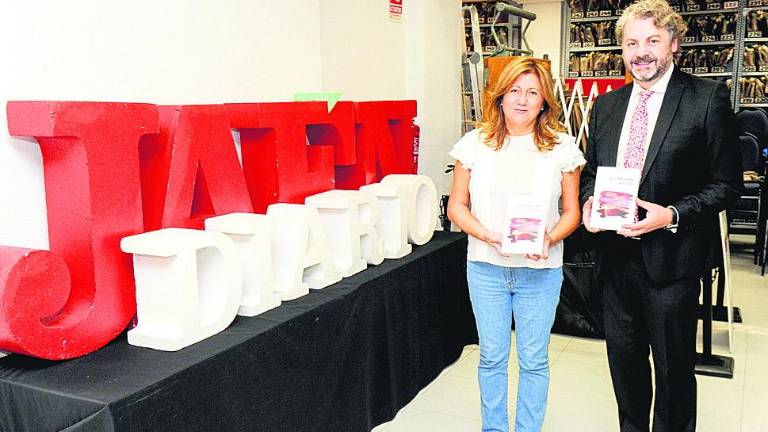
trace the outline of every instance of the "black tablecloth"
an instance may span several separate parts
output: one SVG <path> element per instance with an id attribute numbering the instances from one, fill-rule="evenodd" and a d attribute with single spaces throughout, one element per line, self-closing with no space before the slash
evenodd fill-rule
<path id="1" fill-rule="evenodd" d="M 124 335 L 104 348 L 85 357 L 63 362 L 40 361 L 13 354 L 0 360 L 0 430 L 9 432 L 82 431 L 318 431 L 341 432 L 368 431 L 376 425 L 389 420 L 446 366 L 458 358 L 464 346 L 477 340 L 466 284 L 466 236 L 456 233 L 437 233 L 434 239 L 400 260 L 390 260 L 268 312 L 253 318 L 238 317 L 225 331 L 180 351 L 169 353 L 128 345 Z"/>

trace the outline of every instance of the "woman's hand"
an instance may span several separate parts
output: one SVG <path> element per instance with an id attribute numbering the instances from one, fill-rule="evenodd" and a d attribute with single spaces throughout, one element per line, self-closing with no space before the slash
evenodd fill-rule
<path id="1" fill-rule="evenodd" d="M 549 255 L 548 255 L 550 244 L 550 238 L 549 234 L 545 231 L 543 245 L 543 249 L 541 254 L 525 254 L 526 258 L 535 261 L 544 260 L 548 259 Z"/>
<path id="2" fill-rule="evenodd" d="M 454 170 L 452 187 L 448 205 L 448 218 L 463 231 L 472 236 L 494 247 L 501 256 L 508 256 L 508 254 L 501 254 L 502 234 L 493 232 L 484 227 L 471 213 L 470 208 L 470 198 L 469 189 L 470 171 L 463 167 L 462 163 L 457 160 Z"/>
<path id="3" fill-rule="evenodd" d="M 510 256 L 510 254 L 502 253 L 501 247 L 502 241 L 502 236 L 501 234 L 489 231 L 486 231 L 483 235 L 481 239 L 488 244 L 494 247 L 500 255 L 505 256 Z"/>

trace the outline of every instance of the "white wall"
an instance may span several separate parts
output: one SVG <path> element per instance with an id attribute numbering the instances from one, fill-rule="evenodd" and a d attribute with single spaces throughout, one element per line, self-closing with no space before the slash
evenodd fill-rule
<path id="1" fill-rule="evenodd" d="M 460 0 L 405 0 L 403 23 L 390 22 L 386 0 L 311 0 L 275 1 L 135 0 L 131 2 L 104 1 L 0 0 L 0 43 L 4 62 L 0 70 L 0 245 L 48 248 L 41 155 L 33 141 L 8 137 L 4 102 L 11 100 L 89 100 L 150 102 L 160 104 L 179 104 L 290 100 L 296 92 L 342 91 L 344 100 L 417 99 L 419 112 L 417 121 L 422 127 L 422 150 L 419 172 L 432 176 L 442 193 L 446 193 L 450 178 L 442 173 L 448 151 L 459 135 L 460 106 L 459 89 Z"/>
<path id="2" fill-rule="evenodd" d="M 407 71 L 406 80 L 408 97 L 419 101 L 417 122 L 421 128 L 421 135 L 419 161 L 419 173 L 430 176 L 435 183 L 439 194 L 449 194 L 452 176 L 444 172 L 446 164 L 455 162 L 447 153 L 461 134 L 461 98 L 460 94 L 461 78 L 460 62 L 463 40 L 463 25 L 460 0 L 406 0 L 407 6 L 411 8 L 411 20 L 407 22 L 407 35 L 408 45 L 406 49 Z M 458 29 L 448 33 L 443 29 Z"/>
<path id="3" fill-rule="evenodd" d="M 536 57 L 542 58 L 544 54 L 548 54 L 551 64 L 551 70 L 554 77 L 560 77 L 561 73 L 561 61 L 560 57 L 561 49 L 561 32 L 562 24 L 561 9 L 563 5 L 563 0 L 516 0 L 523 5 L 524 9 L 537 14 L 537 19 L 532 22 L 526 34 L 527 40 Z"/>
<path id="4" fill-rule="evenodd" d="M 346 100 L 376 100 L 406 98 L 405 83 L 406 72 L 404 58 L 406 42 L 404 24 L 390 21 L 388 13 L 388 2 L 372 0 L 353 1 L 343 0 L 320 0 L 321 19 L 320 24 L 323 43 L 321 48 L 322 84 L 327 91 L 343 91 L 342 98 Z M 404 13 L 410 13 L 410 5 L 406 4 Z"/>
<path id="5" fill-rule="evenodd" d="M 447 194 L 450 188 L 450 175 L 444 174 L 444 166 L 451 161 L 447 153 L 460 134 L 460 52 L 462 32 L 460 0 L 405 0 L 404 15 L 402 23 L 390 22 L 388 15 L 388 2 L 377 0 L 350 1 L 346 0 L 321 0 L 323 46 L 322 51 L 323 86 L 328 91 L 341 90 L 347 100 L 415 99 L 418 103 L 417 123 L 421 128 L 419 173 L 431 176 L 439 192 Z"/>

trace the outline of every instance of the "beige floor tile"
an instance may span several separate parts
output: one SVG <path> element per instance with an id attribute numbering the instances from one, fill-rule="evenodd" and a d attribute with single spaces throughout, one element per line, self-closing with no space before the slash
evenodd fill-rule
<path id="1" fill-rule="evenodd" d="M 619 430 L 618 417 L 609 419 L 602 417 L 576 416 L 562 415 L 550 415 L 548 414 L 543 424 L 542 432 L 559 432 L 570 431 L 579 432 L 583 431 L 594 432 L 614 432 Z"/>
<path id="2" fill-rule="evenodd" d="M 768 432 L 768 418 L 765 422 L 759 423 L 742 423 L 741 428 L 741 432 Z"/>
<path id="3" fill-rule="evenodd" d="M 561 335 L 557 334 L 552 334 L 550 341 L 550 349 L 562 350 L 567 347 L 567 346 L 573 338 L 570 336 Z"/>
<path id="4" fill-rule="evenodd" d="M 742 403 L 742 421 L 745 423 L 761 424 L 766 425 L 766 431 L 768 431 L 768 379 L 764 376 L 750 376 L 748 371 L 745 385 Z"/>
<path id="5" fill-rule="evenodd" d="M 604 340 L 592 339 L 581 338 L 577 337 L 573 337 L 570 342 L 565 349 L 565 351 L 576 351 L 596 353 L 600 353 L 607 356 L 606 348 Z"/>
<path id="6" fill-rule="evenodd" d="M 550 385 L 550 394 L 554 396 L 577 397 L 582 396 L 613 404 L 615 400 L 610 375 L 607 366 L 600 363 L 599 359 L 590 359 L 591 363 L 586 361 L 574 361 L 562 358 L 551 368 Z M 576 357 L 577 355 L 570 353 L 564 353 L 563 356 Z"/>
<path id="7" fill-rule="evenodd" d="M 412 408 L 407 408 L 402 410 L 393 421 L 379 426 L 373 429 L 373 432 L 468 432 L 480 431 L 481 426 L 481 421 L 478 419 L 471 419 L 443 414 Z"/>
<path id="8" fill-rule="evenodd" d="M 476 380 L 477 374 L 477 368 L 479 360 L 479 350 L 475 350 L 470 352 L 469 352 L 449 368 L 444 371 L 445 375 L 472 379 Z"/>
<path id="9" fill-rule="evenodd" d="M 732 421 L 740 421 L 742 413 L 742 402 L 744 391 L 744 383 L 723 378 L 705 376 L 697 375 L 698 390 L 697 395 L 698 413 L 705 416 Z"/>
<path id="10" fill-rule="evenodd" d="M 750 333 L 748 337 L 748 348 L 747 346 L 749 356 L 768 356 L 768 334 Z M 766 294 L 768 297 L 768 289 Z"/>
<path id="11" fill-rule="evenodd" d="M 605 353 L 593 351 L 582 351 L 566 348 L 560 356 L 559 360 L 594 366 L 602 367 L 607 373 L 608 369 L 608 361 L 607 356 Z"/>
<path id="12" fill-rule="evenodd" d="M 767 388 L 768 388 L 768 357 L 765 355 L 759 355 L 751 354 L 746 356 L 742 362 L 742 366 L 745 370 L 745 378 L 751 383 L 758 384 Z"/>
<path id="13" fill-rule="evenodd" d="M 459 377 L 447 375 L 442 375 L 423 391 L 419 393 L 416 397 L 407 407 L 442 414 L 450 415 L 479 420 L 480 416 L 480 400 L 478 384 L 476 379 Z"/>
<path id="14" fill-rule="evenodd" d="M 616 403 L 612 400 L 607 400 L 593 396 L 552 393 L 548 399 L 547 418 L 551 422 L 558 418 L 565 417 L 573 419 L 579 419 L 580 421 L 572 424 L 572 431 L 590 430 L 582 427 L 590 422 L 611 423 L 618 423 L 618 415 Z"/>
<path id="15" fill-rule="evenodd" d="M 753 302 L 747 303 L 748 302 L 735 301 L 734 305 L 740 308 L 741 314 L 743 318 L 745 326 L 754 327 L 761 329 L 768 329 L 768 314 L 765 313 L 764 305 L 758 306 L 749 306 L 754 304 Z M 764 299 L 761 303 L 766 303 Z M 768 287 L 766 291 L 768 294 Z M 740 306 L 745 305 L 747 306 Z"/>
<path id="16" fill-rule="evenodd" d="M 741 426 L 740 421 L 736 420 L 723 419 L 718 417 L 714 417 L 699 415 L 697 418 L 697 423 L 696 432 L 738 432 Z"/>

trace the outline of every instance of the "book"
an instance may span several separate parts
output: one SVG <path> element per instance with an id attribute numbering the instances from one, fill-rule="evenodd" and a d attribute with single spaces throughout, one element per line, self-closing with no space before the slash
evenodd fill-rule
<path id="1" fill-rule="evenodd" d="M 622 225 L 634 223 L 637 212 L 637 206 L 636 202 L 641 174 L 639 169 L 613 167 L 600 166 L 597 170 L 590 221 L 592 227 L 607 230 L 620 230 Z"/>
<path id="2" fill-rule="evenodd" d="M 509 198 L 505 215 L 505 223 L 502 238 L 502 253 L 509 254 L 539 254 L 543 253 L 546 216 L 546 208 L 545 201 L 541 198 L 536 198 L 529 196 L 515 196 Z"/>

